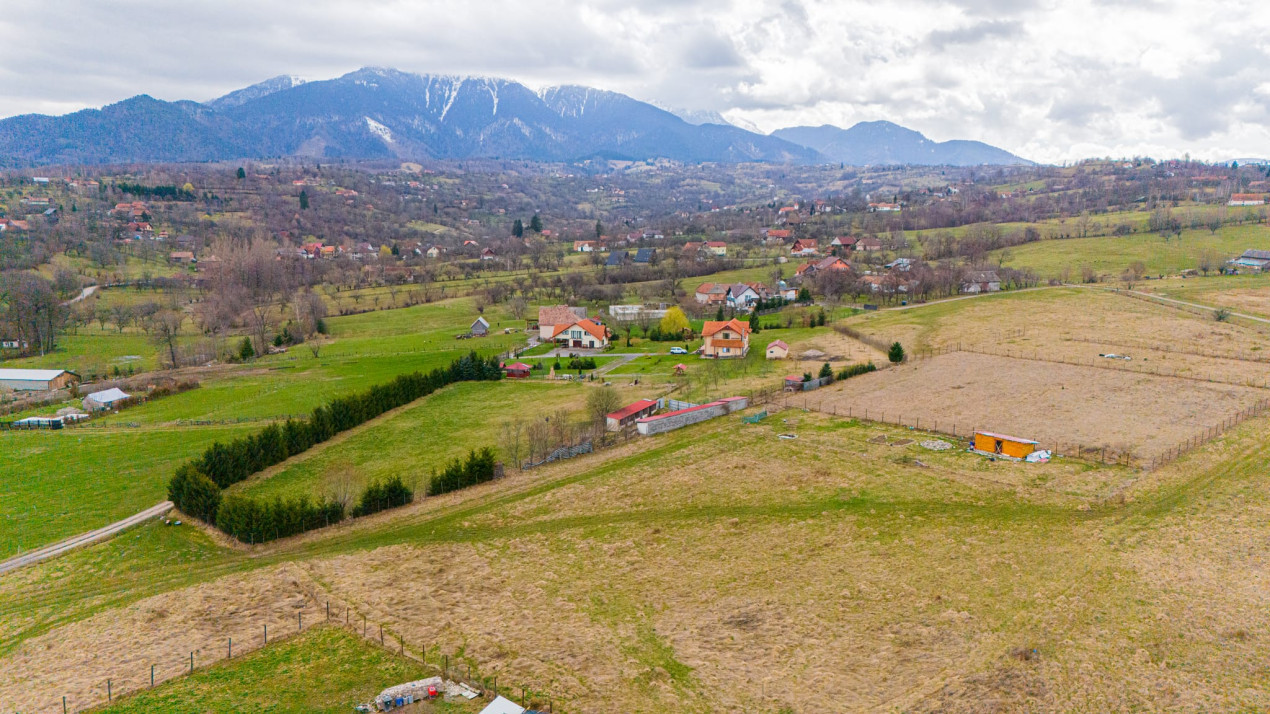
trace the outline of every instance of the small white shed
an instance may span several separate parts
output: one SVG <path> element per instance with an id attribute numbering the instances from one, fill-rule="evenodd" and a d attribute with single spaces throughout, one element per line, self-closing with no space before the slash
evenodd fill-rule
<path id="1" fill-rule="evenodd" d="M 83 398 L 82 404 L 84 409 L 90 411 L 96 411 L 112 409 L 119 403 L 132 397 L 118 388 L 112 388 L 101 391 L 92 393 Z"/>

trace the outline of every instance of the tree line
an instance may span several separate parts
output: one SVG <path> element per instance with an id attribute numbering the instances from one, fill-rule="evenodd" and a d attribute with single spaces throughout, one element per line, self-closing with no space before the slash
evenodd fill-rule
<path id="1" fill-rule="evenodd" d="M 494 381 L 503 377 L 496 358 L 484 358 L 473 352 L 427 374 L 417 372 L 400 376 L 359 394 L 338 398 L 314 409 L 308 420 L 289 419 L 281 425 L 273 424 L 252 435 L 226 443 L 215 442 L 202 455 L 178 467 L 169 483 L 169 499 L 182 511 L 214 526 L 241 541 L 261 542 L 336 523 L 345 517 L 345 504 L 332 500 L 314 502 L 306 497 L 260 501 L 236 494 L 222 496 L 222 490 L 388 411 L 428 395 L 445 386 L 462 381 Z M 371 483 L 351 515 L 362 515 L 409 502 L 413 496 L 398 478 L 383 484 Z"/>

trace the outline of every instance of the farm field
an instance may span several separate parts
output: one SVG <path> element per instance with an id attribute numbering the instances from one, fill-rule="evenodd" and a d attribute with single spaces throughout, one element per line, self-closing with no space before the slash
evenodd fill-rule
<path id="1" fill-rule="evenodd" d="M 1244 359 L 1270 350 L 1270 334 L 1250 325 L 1216 321 L 1211 315 L 1203 315 L 1097 288 L 1063 287 L 1006 293 L 929 304 L 912 309 L 868 313 L 844 320 L 844 324 L 887 342 L 900 341 L 910 353 L 934 349 L 976 346 L 996 350 L 1012 349 L 1084 360 L 1095 359 L 1100 352 L 1125 352 L 1118 345 L 1129 345 L 1171 355 L 1169 359 L 1183 360 L 1187 352 Z M 1179 361 L 1178 368 L 1187 367 L 1198 377 L 1206 377 L 1209 370 L 1235 377 L 1212 363 Z M 1248 365 L 1239 374 L 1248 377 Z"/>
<path id="2" fill-rule="evenodd" d="M 1139 284 L 1135 289 L 1163 296 L 1218 308 L 1226 308 L 1233 311 L 1263 317 L 1270 317 L 1270 275 L 1254 273 L 1230 276 L 1217 276 L 1202 278 L 1177 279 Z"/>
<path id="3" fill-rule="evenodd" d="M 24 431 L 0 433 L 0 447 L 7 463 L 1 470 L 5 497 L 0 500 L 0 560 L 84 532 L 93 530 L 158 504 L 167 499 L 167 482 L 174 464 L 196 455 L 216 440 L 228 440 L 255 430 L 253 426 L 143 429 L 71 429 L 59 431 Z"/>
<path id="4" fill-rule="evenodd" d="M 991 259 L 1002 258 L 1007 266 L 1020 269 L 1030 268 L 1043 278 L 1059 278 L 1066 272 L 1071 280 L 1080 280 L 1082 268 L 1087 266 L 1100 275 L 1115 279 L 1133 263 L 1140 261 L 1144 264 L 1148 275 L 1174 275 L 1185 269 L 1194 269 L 1200 258 L 1207 253 L 1214 257 L 1214 267 L 1249 249 L 1270 250 L 1270 226 L 1256 224 L 1226 225 L 1215 234 L 1205 230 L 1185 230 L 1181 238 L 1172 237 L 1167 242 L 1159 234 L 1142 232 L 1123 236 L 1108 236 L 1041 241 L 1017 246 L 992 253 Z"/>
<path id="5" fill-rule="evenodd" d="M 441 470 L 447 462 L 466 455 L 469 450 L 500 444 L 502 424 L 513 419 L 527 421 L 552 416 L 559 408 L 568 411 L 575 420 L 585 420 L 586 386 L 566 382 L 546 383 L 538 381 L 508 380 L 497 382 L 458 383 L 377 419 L 373 424 L 341 436 L 229 489 L 236 492 L 263 497 L 308 495 L 316 500 L 344 490 L 359 494 L 369 482 L 398 476 L 421 495 L 432 472 Z M 658 395 L 646 390 L 623 390 L 626 402 Z"/>
<path id="6" fill-rule="evenodd" d="M 1149 475 L 1062 459 L 1041 466 L 988 461 L 972 454 L 875 443 L 878 436 L 912 438 L 912 432 L 788 409 L 755 426 L 740 426 L 735 416 L 432 500 L 366 523 L 239 553 L 191 543 L 201 557 L 137 559 L 126 581 L 97 578 L 116 561 L 93 553 L 128 547 L 119 541 L 0 581 L 0 701 L 8 708 L 36 709 L 46 688 L 17 675 L 25 669 L 61 683 L 75 670 L 86 688 L 110 675 L 109 647 L 127 645 L 133 665 L 214 646 L 234 621 L 247 633 L 271 617 L 281 625 L 315 599 L 347 603 L 413 642 L 430 642 L 510 686 L 524 683 L 550 693 L 560 711 L 877 710 L 980 711 L 985 701 L 1004 709 L 1249 708 L 1269 695 L 1253 633 L 1270 624 L 1256 585 L 1268 576 L 1256 554 L 1266 552 L 1263 513 L 1270 505 L 1262 474 L 1264 418 L 1241 426 L 1215 442 Z M 49 629 L 20 624 L 54 602 L 66 604 L 57 624 Z M 137 535 L 160 543 L 197 537 L 194 530 L 150 527 Z M 41 586 L 51 576 L 64 581 L 57 594 Z M 382 584 L 408 572 L 408 588 Z"/>
<path id="7" fill-rule="evenodd" d="M 792 404 L 810 403 L 817 410 L 860 415 L 866 413 L 878 418 L 969 435 L 976 428 L 1038 440 L 1043 447 L 1071 455 L 1075 446 L 1133 455 L 1144 462 L 1164 455 L 1170 448 L 1221 424 L 1238 413 L 1270 399 L 1270 390 L 1127 372 L 1119 369 L 1099 368 L 956 351 L 862 376 L 792 399 Z"/>

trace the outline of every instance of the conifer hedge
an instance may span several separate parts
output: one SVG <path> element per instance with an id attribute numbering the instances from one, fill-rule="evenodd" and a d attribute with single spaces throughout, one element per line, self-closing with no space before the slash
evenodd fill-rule
<path id="1" fill-rule="evenodd" d="M 403 375 L 359 394 L 338 398 L 314 409 L 308 420 L 288 420 L 282 424 L 273 424 L 252 435 L 226 443 L 215 442 L 200 457 L 179 466 L 169 483 L 169 499 L 182 511 L 215 526 L 240 540 L 256 542 L 282 537 L 341 521 L 345 516 L 343 504 L 328 501 L 314 503 L 304 498 L 258 502 L 241 495 L 222 496 L 221 490 L 380 415 L 459 381 L 501 380 L 503 373 L 496 358 L 484 358 L 473 352 L 427 374 L 417 372 Z M 413 495 L 398 478 L 383 484 L 372 484 L 352 512 L 355 516 L 408 503 Z M 492 479 L 493 450 L 485 449 L 489 454 Z"/>
<path id="2" fill-rule="evenodd" d="M 427 495 L 438 495 L 492 480 L 495 474 L 496 454 L 490 447 L 484 447 L 478 451 L 474 450 L 470 452 L 466 460 L 457 457 L 440 473 L 433 475 L 427 489 Z"/>

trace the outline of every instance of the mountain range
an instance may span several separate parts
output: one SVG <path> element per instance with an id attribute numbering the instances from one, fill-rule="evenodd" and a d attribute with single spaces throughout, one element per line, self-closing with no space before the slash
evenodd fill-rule
<path id="1" fill-rule="evenodd" d="M 499 79 L 422 75 L 381 68 L 364 68 L 334 79 L 308 82 L 289 76 L 276 77 L 207 102 L 161 101 L 144 94 L 104 107 L 59 116 L 25 115 L 0 120 L 0 166 L 207 161 L 294 156 L 333 159 L 441 159 L 494 158 L 548 161 L 672 159 L 685 162 L 880 163 L 944 164 L 1027 163 L 1009 153 L 978 142 L 931 142 L 916 132 L 881 121 L 844 130 L 831 127 L 785 129 L 768 136 L 727 123 L 718 113 L 692 113 L 688 122 L 674 113 L 617 93 L 578 86 L 553 87 L 536 92 L 517 82 Z"/>

